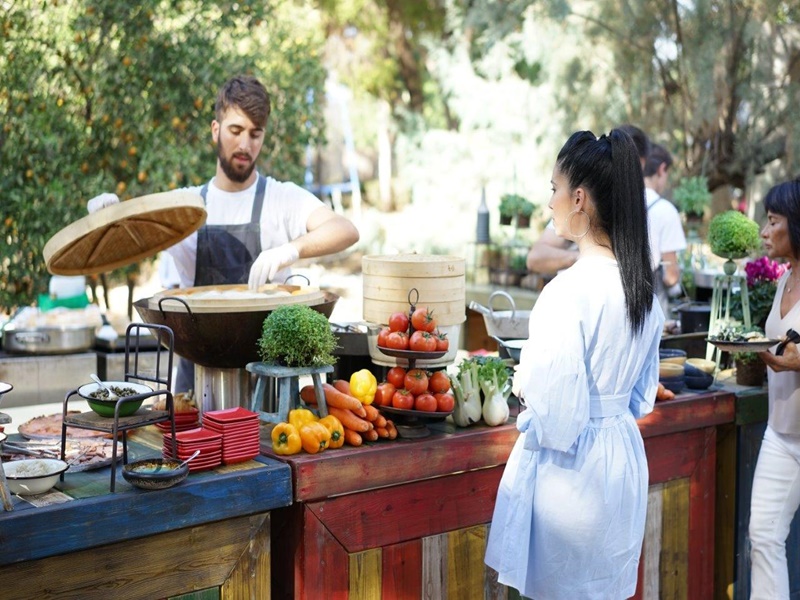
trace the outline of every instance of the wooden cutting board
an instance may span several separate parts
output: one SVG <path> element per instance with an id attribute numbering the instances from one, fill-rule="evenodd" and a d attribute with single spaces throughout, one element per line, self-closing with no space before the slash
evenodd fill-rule
<path id="1" fill-rule="evenodd" d="M 139 261 L 175 244 L 188 236 L 204 224 L 207 215 L 202 198 L 198 195 L 186 192 L 165 192 L 140 197 L 109 206 L 78 220 L 59 231 L 48 242 L 42 250 L 49 273 L 60 275 L 89 275 L 107 272 Z"/>

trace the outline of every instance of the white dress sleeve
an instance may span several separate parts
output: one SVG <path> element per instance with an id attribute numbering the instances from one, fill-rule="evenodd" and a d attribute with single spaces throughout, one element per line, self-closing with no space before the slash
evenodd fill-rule
<path id="1" fill-rule="evenodd" d="M 590 401 L 588 380 L 584 358 L 585 353 L 581 321 L 573 307 L 565 306 L 564 299 L 553 289 L 546 288 L 539 297 L 531 314 L 530 331 L 537 333 L 530 337 L 522 352 L 519 367 L 516 372 L 514 386 L 527 407 L 517 418 L 517 427 L 525 436 L 524 447 L 534 452 L 543 447 L 565 452 L 572 446 L 589 421 Z"/>

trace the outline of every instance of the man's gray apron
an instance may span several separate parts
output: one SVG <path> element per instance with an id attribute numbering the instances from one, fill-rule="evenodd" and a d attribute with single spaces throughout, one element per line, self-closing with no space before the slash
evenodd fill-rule
<path id="1" fill-rule="evenodd" d="M 195 286 L 220 285 L 247 283 L 250 269 L 261 250 L 261 233 L 260 222 L 267 179 L 259 174 L 251 215 L 250 223 L 235 225 L 205 225 L 198 230 L 196 265 Z M 194 363 L 179 356 L 177 375 L 173 392 L 185 392 L 194 388 Z M 200 193 L 205 203 L 208 188 L 206 183 Z"/>
<path id="2" fill-rule="evenodd" d="M 664 314 L 667 319 L 669 318 L 668 312 L 669 298 L 667 289 L 663 279 L 664 275 L 664 268 L 660 263 L 657 268 L 653 271 L 653 288 L 660 305 Z M 657 203 L 665 199 L 659 195 L 659 197 L 646 207 L 648 212 Z"/>

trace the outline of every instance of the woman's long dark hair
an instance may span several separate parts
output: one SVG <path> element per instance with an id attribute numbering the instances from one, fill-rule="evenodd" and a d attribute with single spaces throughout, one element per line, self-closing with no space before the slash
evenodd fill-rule
<path id="1" fill-rule="evenodd" d="M 605 232 L 608 236 L 619 266 L 629 322 L 634 335 L 640 334 L 653 304 L 653 281 L 643 178 L 640 161 L 633 141 L 625 132 L 616 129 L 598 138 L 589 130 L 573 133 L 558 153 L 557 168 L 566 177 L 572 190 L 578 187 L 586 189 L 593 200 L 597 212 L 591 228 Z"/>
<path id="2" fill-rule="evenodd" d="M 800 178 L 776 185 L 770 189 L 763 201 L 765 210 L 786 218 L 789 234 L 789 238 L 793 256 L 796 258 L 800 257 Z"/>

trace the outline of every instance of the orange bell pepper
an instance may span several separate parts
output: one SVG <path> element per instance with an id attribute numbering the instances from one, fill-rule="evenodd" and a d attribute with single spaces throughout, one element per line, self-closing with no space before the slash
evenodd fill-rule
<path id="1" fill-rule="evenodd" d="M 341 448 L 345 441 L 343 425 L 340 420 L 334 415 L 329 415 L 319 420 L 319 423 L 326 427 L 330 433 L 330 440 L 328 444 L 328 448 Z"/>
<path id="2" fill-rule="evenodd" d="M 300 436 L 303 449 L 308 453 L 315 454 L 325 449 L 329 444 L 331 437 L 330 431 L 318 421 L 313 421 L 303 425 L 300 429 Z"/>

